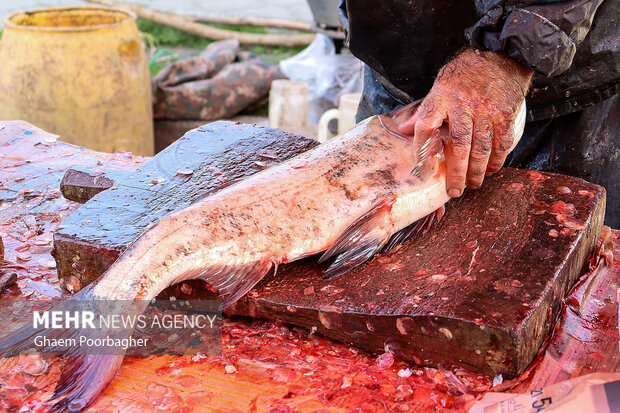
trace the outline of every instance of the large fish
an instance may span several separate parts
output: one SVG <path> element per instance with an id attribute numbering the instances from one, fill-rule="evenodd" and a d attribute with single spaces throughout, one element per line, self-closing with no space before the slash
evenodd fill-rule
<path id="1" fill-rule="evenodd" d="M 398 125 L 412 114 L 417 105 L 413 104 L 388 115 L 374 116 L 349 131 L 310 151 L 249 177 L 162 219 L 135 241 L 132 245 L 99 280 L 71 299 L 88 300 L 151 300 L 167 287 L 183 280 L 201 278 L 219 290 L 225 307 L 241 297 L 278 265 L 323 252 L 320 261 L 334 258 L 325 276 L 335 276 L 363 263 L 383 248 L 392 246 L 429 227 L 432 222 L 441 217 L 448 199 L 441 136 L 435 136 L 420 150 L 412 146 L 412 137 L 397 133 Z M 54 395 L 54 410 L 60 412 L 79 411 L 92 404 L 106 389 L 120 366 L 123 356 L 85 355 L 76 349 L 66 356 L 65 365 Z M 0 351 L 1 356 L 14 355 L 27 348 L 37 331 L 26 327 L 2 339 Z M 514 145 L 519 139 L 524 127 L 525 103 L 513 121 Z"/>

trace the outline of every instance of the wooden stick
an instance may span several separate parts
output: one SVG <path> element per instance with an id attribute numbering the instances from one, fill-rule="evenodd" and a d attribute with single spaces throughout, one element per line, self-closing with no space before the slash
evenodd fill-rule
<path id="1" fill-rule="evenodd" d="M 270 46 L 301 46 L 310 44 L 315 38 L 315 34 L 254 34 L 214 28 L 197 23 L 181 15 L 172 13 L 156 11 L 129 3 L 119 1 L 101 0 L 87 0 L 88 2 L 100 4 L 108 6 L 115 6 L 131 10 L 139 17 L 172 27 L 176 29 L 207 38 L 217 40 L 233 39 L 238 40 L 242 44 L 250 44 Z"/>
<path id="2" fill-rule="evenodd" d="M 274 19 L 251 17 L 236 17 L 214 16 L 209 16 L 203 15 L 195 17 L 186 15 L 183 16 L 195 22 L 211 24 L 243 25 L 247 26 L 266 27 L 312 32 L 312 28 L 311 24 L 302 22 Z"/>

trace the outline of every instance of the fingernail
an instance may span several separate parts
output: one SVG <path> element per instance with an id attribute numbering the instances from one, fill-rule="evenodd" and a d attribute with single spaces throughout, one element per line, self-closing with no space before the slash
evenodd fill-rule
<path id="1" fill-rule="evenodd" d="M 453 198 L 458 197 L 460 196 L 461 192 L 459 189 L 455 188 L 450 188 L 448 191 L 448 195 Z"/>

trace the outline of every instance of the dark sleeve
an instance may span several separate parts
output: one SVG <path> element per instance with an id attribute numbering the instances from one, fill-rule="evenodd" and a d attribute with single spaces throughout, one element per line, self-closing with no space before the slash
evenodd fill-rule
<path id="1" fill-rule="evenodd" d="M 346 0 L 339 0 L 339 5 L 338 10 L 340 23 L 342 28 L 345 35 L 345 44 L 348 48 L 348 38 L 349 24 L 347 11 Z"/>
<path id="2" fill-rule="evenodd" d="M 476 8 L 479 19 L 474 25 L 466 30 L 466 36 L 472 47 L 496 51 L 504 51 L 512 58 L 536 71 L 549 76 L 561 74 L 571 66 L 576 51 L 576 47 L 587 35 L 598 7 L 605 0 L 475 0 Z"/>

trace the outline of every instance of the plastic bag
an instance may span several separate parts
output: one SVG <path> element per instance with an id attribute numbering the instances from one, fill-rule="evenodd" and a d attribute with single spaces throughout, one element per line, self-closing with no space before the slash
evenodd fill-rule
<path id="1" fill-rule="evenodd" d="M 620 374 L 614 373 L 594 373 L 553 384 L 540 389 L 536 389 L 524 394 L 500 393 L 489 392 L 468 411 L 470 413 L 505 412 L 536 413 L 541 411 L 563 413 L 606 412 L 618 412 L 620 407 L 620 398 L 618 394 L 620 387 Z"/>
<path id="2" fill-rule="evenodd" d="M 296 55 L 279 63 L 282 71 L 289 79 L 306 82 L 309 87 L 309 108 L 308 123 L 317 124 L 321 115 L 327 110 L 338 106 L 340 95 L 347 93 L 357 93 L 362 91 L 363 82 L 362 75 L 362 64 L 357 58 L 351 55 L 336 54 L 334 45 L 331 39 L 324 35 L 317 34 L 316 39 L 306 48 Z"/>

